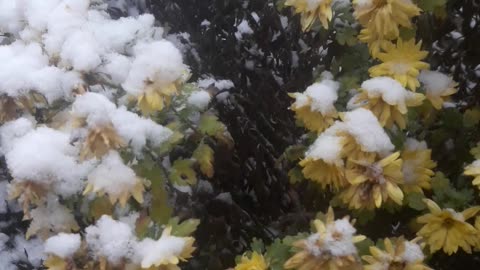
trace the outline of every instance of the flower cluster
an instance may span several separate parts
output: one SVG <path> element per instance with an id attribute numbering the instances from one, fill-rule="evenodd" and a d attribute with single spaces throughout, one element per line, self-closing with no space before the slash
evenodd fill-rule
<path id="1" fill-rule="evenodd" d="M 177 188 L 185 193 L 196 181 L 198 176 L 213 177 L 213 145 L 217 143 L 230 143 L 230 137 L 209 106 L 213 90 L 205 90 L 218 82 L 213 77 L 189 83 L 190 69 L 183 61 L 182 52 L 168 39 L 167 35 L 150 14 L 114 19 L 109 15 L 107 1 L 73 0 L 25 1 L 0 1 L 0 124 L 0 154 L 5 157 L 5 165 L 12 178 L 10 183 L 0 186 L 0 201 L 10 200 L 9 204 L 19 207 L 29 224 L 25 237 L 30 241 L 43 243 L 46 252 L 41 252 L 45 267 L 49 269 L 115 269 L 120 266 L 130 269 L 179 269 L 178 264 L 192 257 L 194 239 L 190 235 L 199 223 L 195 220 L 187 220 L 187 225 L 181 225 L 166 213 L 174 212 L 175 199 L 169 200 Z M 181 158 L 168 155 L 175 146 L 189 148 Z M 175 226 L 187 226 L 188 234 L 179 233 Z M 225 88 L 232 87 L 231 82 L 224 81 Z M 189 175 L 190 181 L 183 181 L 185 175 Z"/>

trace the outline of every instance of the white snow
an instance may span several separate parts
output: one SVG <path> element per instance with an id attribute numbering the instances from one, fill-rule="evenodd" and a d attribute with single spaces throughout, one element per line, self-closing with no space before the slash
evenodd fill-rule
<path id="1" fill-rule="evenodd" d="M 145 147 L 148 141 L 153 147 L 157 147 L 167 141 L 173 133 L 171 130 L 156 123 L 152 119 L 141 117 L 136 114 L 129 111 L 124 107 L 119 107 L 111 117 L 112 123 L 117 132 L 124 140 L 130 144 L 135 153 L 139 154 L 143 147 Z"/>
<path id="2" fill-rule="evenodd" d="M 85 237 L 89 248 L 94 256 L 101 256 L 106 258 L 109 263 L 116 264 L 120 263 L 122 259 L 131 256 L 132 252 L 132 248 L 135 242 L 135 238 L 131 228 L 127 224 L 114 220 L 109 216 L 103 215 L 96 223 L 95 225 L 88 226 L 85 230 Z"/>
<path id="3" fill-rule="evenodd" d="M 333 256 L 346 256 L 356 254 L 357 250 L 353 242 L 353 235 L 355 234 L 356 230 L 351 224 L 347 218 L 335 220 L 333 224 L 328 224 L 326 230 L 325 245 Z"/>
<path id="4" fill-rule="evenodd" d="M 441 96 L 444 92 L 450 88 L 454 87 L 455 83 L 452 78 L 440 72 L 434 71 L 423 70 L 418 77 L 419 81 L 423 84 L 428 95 L 437 96 Z"/>
<path id="5" fill-rule="evenodd" d="M 420 262 L 424 260 L 424 255 L 421 248 L 418 244 L 409 241 L 405 241 L 405 249 L 402 255 L 402 258 L 405 262 L 410 263 Z"/>
<path id="6" fill-rule="evenodd" d="M 156 263 L 173 257 L 178 257 L 181 253 L 185 245 L 185 241 L 182 237 L 170 236 L 162 235 L 161 239 L 155 240 L 147 238 L 138 243 L 135 248 L 135 252 L 137 257 L 141 264 L 142 268 L 148 268 L 152 266 L 156 265 Z"/>
<path id="7" fill-rule="evenodd" d="M 78 153 L 78 149 L 71 145 L 68 134 L 46 127 L 40 127 L 29 132 L 24 136 L 15 140 L 10 151 L 6 153 L 6 161 L 11 174 L 16 181 L 20 182 L 31 181 L 48 186 L 52 184 L 51 188 L 59 194 L 66 196 L 72 195 L 80 191 L 83 186 L 83 180 L 91 167 L 91 163 L 79 163 L 77 159 Z"/>
<path id="8" fill-rule="evenodd" d="M 62 232 L 69 231 L 77 226 L 78 226 L 73 215 L 72 214 L 69 209 L 59 203 L 57 198 L 50 196 L 48 197 L 46 205 L 42 205 L 30 211 L 30 215 L 32 220 L 29 227 L 28 231 L 33 234 L 37 233 L 38 231 L 55 232 Z"/>
<path id="9" fill-rule="evenodd" d="M 387 104 L 392 105 L 398 105 L 403 108 L 407 107 L 406 106 L 406 102 L 413 97 L 414 93 L 408 91 L 397 81 L 389 77 L 376 77 L 371 79 L 367 80 L 362 83 L 361 88 L 367 92 L 369 98 L 381 97 Z"/>
<path id="10" fill-rule="evenodd" d="M 325 232 L 318 232 L 309 236 L 306 240 L 306 245 L 308 252 L 317 257 L 322 255 L 329 256 L 336 256 L 340 257 L 353 255 L 357 254 L 357 250 L 353 242 L 353 237 L 356 231 L 356 230 L 350 223 L 347 218 L 335 220 L 332 224 L 327 224 Z"/>
<path id="11" fill-rule="evenodd" d="M 360 145 L 364 151 L 371 152 L 375 152 L 385 154 L 392 151 L 394 147 L 385 131 L 381 126 L 374 114 L 370 110 L 359 108 L 345 113 L 343 122 L 345 124 L 343 128 L 350 134 L 351 134 Z"/>
<path id="12" fill-rule="evenodd" d="M 148 43 L 140 43 L 134 47 L 134 54 L 135 58 L 132 64 L 128 75 L 125 81 L 122 85 L 127 92 L 133 95 L 140 95 L 146 87 L 148 82 L 155 83 L 156 86 L 163 87 L 176 82 L 177 80 L 181 80 L 184 75 L 188 71 L 187 67 L 183 64 L 182 56 L 179 50 L 169 41 L 162 40 Z"/>
<path id="13" fill-rule="evenodd" d="M 412 151 L 425 150 L 428 148 L 426 142 L 424 141 L 419 141 L 413 138 L 407 138 L 404 144 L 404 149 L 408 151 Z"/>
<path id="14" fill-rule="evenodd" d="M 310 106 L 311 110 L 320 112 L 324 115 L 330 113 L 335 110 L 334 103 L 338 99 L 338 95 L 339 83 L 332 80 L 327 79 L 322 81 L 319 83 L 315 83 L 307 88 L 303 94 L 309 97 L 311 101 Z"/>
<path id="15" fill-rule="evenodd" d="M 315 160 L 320 159 L 330 164 L 338 163 L 341 159 L 342 145 L 342 138 L 337 136 L 326 134 L 321 134 L 315 141 L 313 145 L 311 145 L 305 154 L 306 158 L 311 158 Z"/>
<path id="16" fill-rule="evenodd" d="M 45 252 L 55 255 L 61 258 L 67 258 L 72 257 L 75 252 L 80 248 L 81 238 L 79 234 L 74 234 L 60 233 L 56 235 L 49 238 L 45 241 Z"/>
<path id="17" fill-rule="evenodd" d="M 16 97 L 26 95 L 29 91 L 34 90 L 45 96 L 48 102 L 52 102 L 62 97 L 68 97 L 72 89 L 81 82 L 80 78 L 73 73 L 49 65 L 49 58 L 42 51 L 41 45 L 37 43 L 26 44 L 20 41 L 17 41 L 10 45 L 0 46 L 0 94 L 5 94 L 12 97 Z"/>
<path id="18" fill-rule="evenodd" d="M 302 93 L 294 93 L 295 101 L 292 105 L 293 108 L 300 108 L 305 106 L 309 106 L 310 110 L 319 112 L 323 115 L 327 115 L 332 113 L 336 111 L 335 107 L 334 105 L 338 98 L 339 83 L 335 81 L 329 79 L 325 79 L 320 82 L 315 83 L 310 86 Z M 328 73 L 325 73 L 326 78 L 328 77 Z"/>
<path id="19" fill-rule="evenodd" d="M 230 80 L 217 80 L 211 77 L 209 77 L 207 78 L 198 80 L 198 82 L 197 83 L 200 88 L 206 89 L 211 86 L 213 85 L 215 87 L 219 90 L 226 90 L 234 87 L 234 83 Z"/>
<path id="20" fill-rule="evenodd" d="M 22 117 L 15 120 L 4 123 L 0 128 L 0 154 L 4 155 L 11 150 L 15 141 L 29 132 L 33 129 L 35 125 L 34 120 L 29 119 L 24 117 Z"/>
<path id="21" fill-rule="evenodd" d="M 173 133 L 171 130 L 156 123 L 150 119 L 141 117 L 136 114 L 129 111 L 124 107 L 116 108 L 116 106 L 103 95 L 89 92 L 78 97 L 72 106 L 74 116 L 86 118 L 87 125 L 93 128 L 111 123 L 121 138 L 126 142 L 130 143 L 134 151 L 139 154 L 142 148 L 146 146 L 148 140 L 154 147 L 159 146 L 169 138 Z"/>
<path id="22" fill-rule="evenodd" d="M 101 162 L 88 176 L 88 183 L 94 185 L 94 191 L 99 190 L 107 193 L 111 195 L 120 195 L 121 193 L 130 191 L 138 182 L 135 172 L 129 167 L 125 165 L 117 151 L 111 151 L 103 157 Z"/>
<path id="23" fill-rule="evenodd" d="M 244 35 L 250 35 L 254 33 L 253 29 L 250 26 L 248 22 L 244 19 L 235 27 L 237 28 L 237 32 L 235 33 L 235 37 L 239 40 L 241 40 Z"/>
<path id="24" fill-rule="evenodd" d="M 210 94 L 206 91 L 202 90 L 198 91 L 195 91 L 188 97 L 187 102 L 188 104 L 201 110 L 203 110 L 207 107 L 210 102 L 211 98 Z"/>

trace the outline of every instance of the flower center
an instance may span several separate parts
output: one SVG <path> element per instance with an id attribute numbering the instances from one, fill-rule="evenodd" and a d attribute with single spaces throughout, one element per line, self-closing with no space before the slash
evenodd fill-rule
<path id="1" fill-rule="evenodd" d="M 388 270 L 401 270 L 405 269 L 405 263 L 396 261 L 394 262 L 392 262 L 389 267 Z"/>
<path id="2" fill-rule="evenodd" d="M 368 165 L 366 168 L 366 170 L 365 174 L 368 178 L 377 183 L 381 184 L 385 183 L 385 179 L 383 175 L 383 169 L 379 164 L 375 163 L 376 164 Z"/>
<path id="3" fill-rule="evenodd" d="M 399 74 L 406 74 L 410 67 L 408 64 L 401 62 L 396 62 L 391 65 L 391 69 L 392 73 Z"/>

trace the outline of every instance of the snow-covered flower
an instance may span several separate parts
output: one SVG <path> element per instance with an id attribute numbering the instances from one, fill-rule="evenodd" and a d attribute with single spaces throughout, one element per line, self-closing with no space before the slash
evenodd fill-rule
<path id="1" fill-rule="evenodd" d="M 407 87 L 413 91 L 420 86 L 420 84 L 417 78 L 421 70 L 428 69 L 430 65 L 422 61 L 429 53 L 421 50 L 421 41 L 416 44 L 414 39 L 403 41 L 402 39 L 398 39 L 396 44 L 390 43 L 384 48 L 384 52 L 378 53 L 378 58 L 382 63 L 370 68 L 369 72 L 372 77 L 385 76 L 391 77 L 401 83 L 402 87 Z"/>
<path id="2" fill-rule="evenodd" d="M 423 263 L 425 256 L 422 251 L 422 247 L 417 243 L 420 239 L 418 238 L 411 241 L 407 241 L 402 237 L 396 239 L 392 240 L 388 238 L 384 238 L 384 249 L 381 249 L 375 246 L 368 247 L 371 255 L 362 256 L 362 259 L 369 264 L 365 266 L 365 270 L 382 270 L 386 269 L 407 270 L 432 270 Z"/>
<path id="3" fill-rule="evenodd" d="M 429 100 L 434 108 L 438 110 L 441 109 L 444 103 L 450 101 L 450 96 L 458 92 L 457 88 L 458 84 L 450 77 L 440 72 L 434 71 L 423 70 L 418 77 L 419 80 L 423 85 L 425 89 L 427 99 Z"/>
<path id="4" fill-rule="evenodd" d="M 319 133 L 323 131 L 333 124 L 335 119 L 339 116 L 334 106 L 335 101 L 338 99 L 338 95 L 339 83 L 328 79 L 318 83 L 314 83 L 306 89 L 304 93 L 293 93 L 289 95 L 295 99 L 295 101 L 290 108 L 295 112 L 295 117 L 304 124 L 305 127 L 311 131 Z"/>
<path id="5" fill-rule="evenodd" d="M 402 205 L 404 195 L 399 186 L 403 183 L 402 162 L 399 158 L 400 154 L 396 152 L 374 163 L 350 160 L 347 166 L 346 177 L 350 185 L 338 195 L 342 202 L 352 209 L 372 209 L 379 208 L 388 201 L 392 201 L 398 205 Z"/>
<path id="6" fill-rule="evenodd" d="M 335 135 L 321 134 L 310 147 L 306 153 L 305 157 L 299 164 L 303 167 L 302 171 L 305 177 L 317 183 L 324 188 L 328 186 L 335 190 L 345 186 L 348 183 L 345 178 L 344 171 L 344 163 L 342 159 L 343 148 L 345 143 L 344 137 L 336 136 Z"/>
<path id="7" fill-rule="evenodd" d="M 402 129 L 406 129 L 406 113 L 408 112 L 407 107 L 420 106 L 425 98 L 424 94 L 414 93 L 405 89 L 398 81 L 388 77 L 376 77 L 365 81 L 361 84 L 360 92 L 352 98 L 349 105 L 352 107 L 362 107 L 368 109 L 373 112 L 378 119 L 382 126 L 390 128 L 395 124 Z"/>
<path id="8" fill-rule="evenodd" d="M 83 194 L 87 194 L 91 192 L 96 193 L 100 195 L 107 194 L 113 206 L 118 201 L 121 206 L 125 207 L 129 198 L 132 197 L 139 203 L 143 203 L 144 182 L 141 178 L 137 177 L 132 169 L 124 164 L 118 152 L 111 151 L 103 157 L 101 162 L 89 175 L 87 184 Z"/>
<path id="9" fill-rule="evenodd" d="M 163 231 L 161 237 L 157 240 L 147 238 L 138 243 L 136 247 L 136 260 L 139 260 L 142 268 L 145 269 L 149 269 L 153 267 L 158 267 L 161 269 L 170 269 L 175 270 L 180 269 L 177 265 L 182 261 L 184 261 L 192 257 L 192 253 L 196 250 L 193 244 L 195 239 L 192 237 L 179 237 L 171 235 L 171 227 L 166 227 Z"/>
<path id="10" fill-rule="evenodd" d="M 401 157 L 403 161 L 402 170 L 404 178 L 404 182 L 402 188 L 406 193 L 412 192 L 423 193 L 423 190 L 429 190 L 431 187 L 431 179 L 434 174 L 433 170 L 436 166 L 436 164 L 431 158 L 431 149 L 428 149 L 426 144 L 424 141 L 420 142 L 414 139 L 410 138 L 405 141 L 404 149 L 401 153 Z"/>
<path id="11" fill-rule="evenodd" d="M 296 242 L 292 245 L 299 250 L 296 254 L 286 261 L 284 265 L 284 269 L 302 269 L 306 270 L 323 269 L 330 270 L 340 269 L 349 270 L 362 269 L 362 265 L 358 256 L 355 243 L 362 241 L 366 238 L 361 235 L 355 235 L 356 230 L 350 222 L 348 217 L 335 220 L 333 210 L 330 206 L 327 213 L 325 221 L 317 219 L 314 222 L 316 232 L 305 239 Z"/>

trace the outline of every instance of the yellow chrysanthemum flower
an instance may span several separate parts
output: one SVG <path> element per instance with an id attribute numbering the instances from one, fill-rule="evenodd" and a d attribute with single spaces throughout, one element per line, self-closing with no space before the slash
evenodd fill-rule
<path id="1" fill-rule="evenodd" d="M 349 105 L 351 107 L 362 107 L 366 109 L 371 110 L 378 119 L 381 125 L 390 128 L 395 124 L 402 129 L 406 129 L 406 121 L 407 107 L 420 106 L 425 98 L 424 94 L 414 93 L 403 88 L 401 84 L 395 80 L 388 77 L 375 77 L 362 83 L 359 93 L 352 98 Z"/>
<path id="2" fill-rule="evenodd" d="M 421 72 L 418 78 L 420 82 L 424 85 L 427 98 L 435 109 L 440 110 L 445 102 L 450 101 L 450 96 L 458 92 L 457 88 L 458 84 L 450 77 L 442 73 L 434 71 L 428 71 L 426 70 Z"/>
<path id="3" fill-rule="evenodd" d="M 436 163 L 431 158 L 431 149 L 428 149 L 426 143 L 417 141 L 413 139 L 407 139 L 404 151 L 402 151 L 401 156 L 403 163 L 402 170 L 404 178 L 404 184 L 402 187 L 404 191 L 408 193 L 415 192 L 423 194 L 423 190 L 431 190 L 431 178 L 435 174 L 432 169 L 436 168 Z"/>
<path id="4" fill-rule="evenodd" d="M 366 238 L 361 235 L 355 235 L 356 230 L 350 222 L 348 216 L 341 219 L 335 220 L 333 210 L 330 206 L 326 216 L 326 223 L 318 219 L 314 221 L 316 232 L 305 239 L 296 242 L 292 245 L 301 250 L 284 263 L 284 269 L 319 270 L 317 269 L 328 270 L 361 270 L 362 266 L 357 254 L 357 250 L 354 244 L 358 242 L 362 241 Z"/>
<path id="5" fill-rule="evenodd" d="M 376 33 L 380 39 L 387 39 L 392 40 L 397 38 L 400 35 L 399 26 L 410 28 L 412 27 L 411 18 L 419 15 L 421 10 L 410 0 L 353 0 L 354 11 L 354 15 L 362 26 L 369 29 L 372 33 Z"/>
<path id="6" fill-rule="evenodd" d="M 48 270 L 64 270 L 68 269 L 68 264 L 70 263 L 64 259 L 54 255 L 49 255 L 43 264 L 47 269 Z"/>
<path id="7" fill-rule="evenodd" d="M 389 40 L 380 38 L 376 33 L 372 33 L 368 28 L 363 28 L 365 29 L 361 29 L 359 34 L 357 37 L 360 42 L 365 43 L 368 45 L 369 51 L 372 57 L 377 58 L 378 55 L 380 51 L 386 48 L 391 41 Z"/>
<path id="8" fill-rule="evenodd" d="M 464 174 L 468 176 L 473 176 L 474 178 L 472 184 L 476 186 L 480 189 L 480 160 L 476 160 L 471 164 L 465 167 L 465 169 Z"/>
<path id="9" fill-rule="evenodd" d="M 287 0 L 285 3 L 286 6 L 291 6 L 295 8 L 295 13 L 301 13 L 301 18 L 302 30 L 307 32 L 311 28 L 315 21 L 318 19 L 324 28 L 328 30 L 328 25 L 332 18 L 333 14 L 331 4 L 332 6 L 332 0 Z"/>
<path id="10" fill-rule="evenodd" d="M 430 270 L 432 269 L 423 264 L 424 256 L 421 246 L 416 243 L 416 239 L 412 241 L 407 241 L 402 237 L 396 239 L 394 243 L 388 238 L 384 239 L 385 251 L 375 246 L 368 247 L 371 255 L 363 256 L 361 258 L 369 264 L 364 267 L 365 270 L 384 270 L 388 269 L 395 270 Z"/>
<path id="11" fill-rule="evenodd" d="M 415 91 L 420 84 L 417 78 L 421 69 L 428 69 L 430 65 L 422 61 L 429 53 L 421 50 L 421 42 L 415 44 L 415 40 L 404 41 L 398 38 L 396 45 L 390 42 L 385 48 L 385 51 L 378 54 L 378 59 L 384 63 L 374 66 L 369 69 L 369 72 L 372 77 L 387 76 L 391 77 L 400 82 L 403 86 Z"/>
<path id="12" fill-rule="evenodd" d="M 267 270 L 268 268 L 268 264 L 263 256 L 263 255 L 256 253 L 258 252 L 253 252 L 250 259 L 246 256 L 242 256 L 241 261 L 240 263 L 235 266 L 234 270 Z"/>
<path id="13" fill-rule="evenodd" d="M 49 186 L 44 184 L 33 181 L 19 181 L 18 179 L 14 179 L 8 187 L 8 200 L 18 199 L 18 201 L 21 205 L 23 210 L 24 218 L 27 219 L 30 217 L 30 207 L 34 205 L 39 205 L 44 199 L 48 192 Z"/>
<path id="14" fill-rule="evenodd" d="M 80 159 L 83 160 L 93 158 L 101 158 L 111 150 L 115 150 L 121 148 L 125 146 L 125 144 L 111 124 L 100 127 L 94 128 L 89 131 L 87 136 L 82 146 L 82 149 L 80 153 Z"/>
<path id="15" fill-rule="evenodd" d="M 472 249 L 471 247 L 479 244 L 478 231 L 475 227 L 465 221 L 476 215 L 480 210 L 480 206 L 471 207 L 461 212 L 457 212 L 451 208 L 442 209 L 433 201 L 428 199 L 424 199 L 430 212 L 417 218 L 417 222 L 425 225 L 416 233 L 423 238 L 429 246 L 432 253 L 442 249 L 446 253 L 450 255 L 457 252 L 459 247 L 463 249 L 466 253 L 471 253 Z"/>
<path id="16" fill-rule="evenodd" d="M 299 164 L 303 167 L 302 171 L 305 177 L 321 185 L 323 188 L 330 187 L 336 191 L 347 184 L 344 174 L 344 169 L 342 157 L 342 151 L 345 142 L 344 138 L 326 134 L 322 134 L 317 139 L 309 148 L 305 155 L 305 158 Z"/>
<path id="17" fill-rule="evenodd" d="M 319 83 L 314 83 L 306 89 L 304 93 L 293 93 L 289 94 L 290 97 L 295 98 L 295 101 L 289 109 L 294 110 L 296 119 L 302 122 L 307 129 L 314 132 L 321 133 L 331 125 L 333 124 L 338 115 L 337 111 L 334 106 L 334 104 L 338 97 L 337 93 L 339 86 L 338 82 L 326 79 Z"/>
<path id="18" fill-rule="evenodd" d="M 142 94 L 137 97 L 137 105 L 140 109 L 144 115 L 148 115 L 154 113 L 154 112 L 163 110 L 164 107 L 169 105 L 171 101 L 171 97 L 178 94 L 178 88 L 177 83 L 173 83 L 165 86 L 159 86 L 154 83 L 150 83 L 147 87 Z"/>
<path id="19" fill-rule="evenodd" d="M 390 200 L 401 206 L 404 197 L 403 193 L 399 186 L 403 183 L 403 177 L 401 169 L 403 160 L 399 159 L 400 154 L 396 152 L 375 163 L 360 162 L 351 160 L 347 163 L 346 177 L 350 185 L 346 190 L 339 194 L 339 198 L 352 209 L 372 209 L 381 207 L 382 204 Z"/>
<path id="20" fill-rule="evenodd" d="M 342 156 L 347 157 L 350 159 L 355 160 L 367 162 L 374 162 L 375 158 L 377 157 L 377 153 L 368 151 L 355 139 L 355 137 L 345 132 L 340 132 L 339 135 L 343 138 L 344 142 L 344 146 L 342 150 Z"/>

